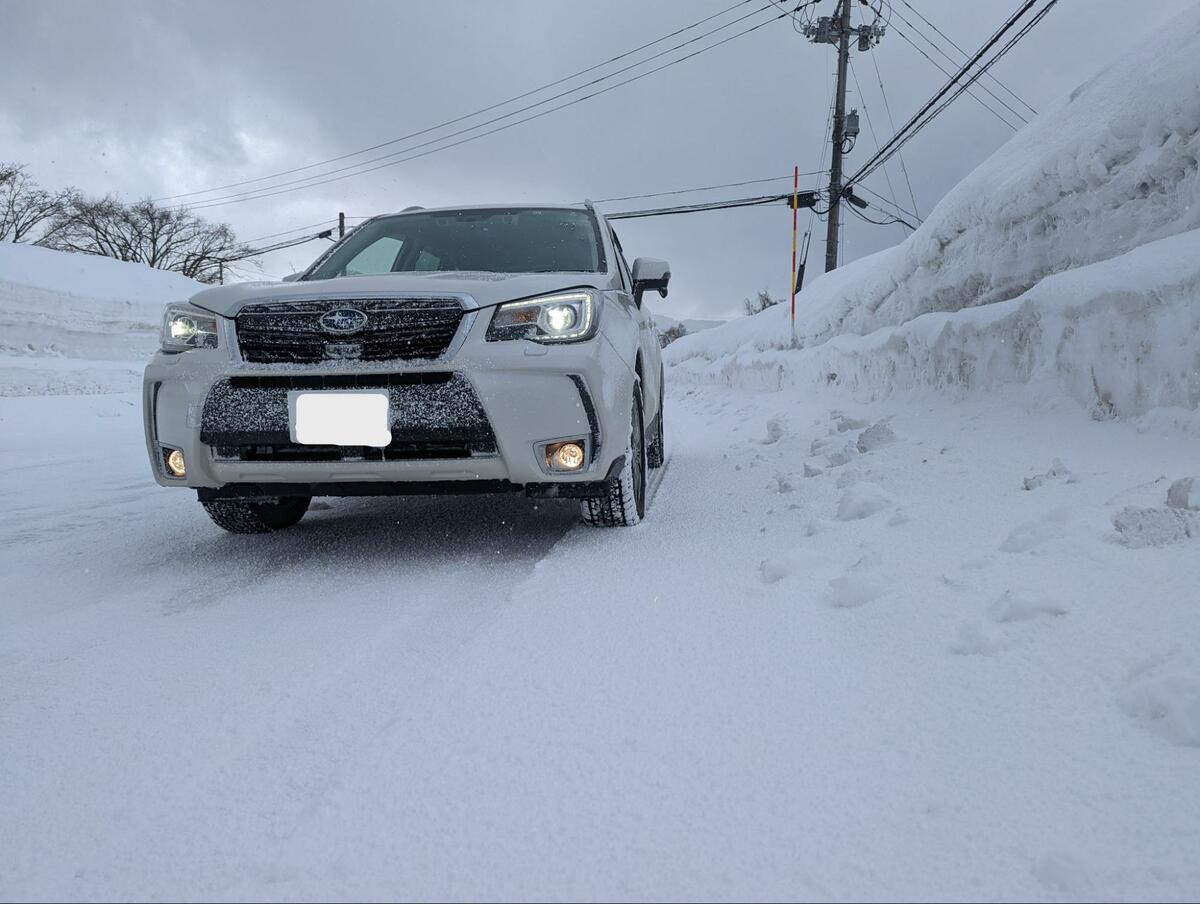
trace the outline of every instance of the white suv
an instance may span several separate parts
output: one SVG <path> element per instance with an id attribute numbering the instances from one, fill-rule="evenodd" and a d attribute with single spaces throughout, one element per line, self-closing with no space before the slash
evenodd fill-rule
<path id="1" fill-rule="evenodd" d="M 647 289 L 666 295 L 670 269 L 664 261 L 640 258 L 629 268 L 614 230 L 590 205 L 416 209 L 370 219 L 335 245 L 303 274 L 281 284 L 242 284 L 209 289 L 165 311 L 161 349 L 145 369 L 144 430 L 157 483 L 191 488 L 217 525 L 234 532 L 263 532 L 290 526 L 302 518 L 313 496 L 510 492 L 581 499 L 584 520 L 595 525 L 635 525 L 645 513 L 647 469 L 664 463 L 662 366 L 657 331 L 642 298 Z"/>

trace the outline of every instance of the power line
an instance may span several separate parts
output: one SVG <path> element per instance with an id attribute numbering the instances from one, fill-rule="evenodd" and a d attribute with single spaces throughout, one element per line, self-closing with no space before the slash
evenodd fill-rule
<path id="1" fill-rule="evenodd" d="M 641 218 L 655 216 L 673 215 L 767 205 L 789 200 L 793 197 L 791 192 L 783 194 L 768 195 L 668 207 L 618 212 L 604 215 L 609 220 Z M 802 192 L 801 196 L 811 196 L 815 198 L 816 192 Z"/>
<path id="2" fill-rule="evenodd" d="M 444 150 L 512 127 L 594 97 L 662 70 L 762 27 L 787 15 L 783 13 L 684 56 L 588 94 L 577 97 L 543 111 L 474 135 L 466 134 L 481 128 L 519 115 L 608 80 L 623 73 L 702 40 L 774 7 L 769 3 L 748 14 L 630 65 L 544 99 L 473 125 L 425 141 L 404 149 L 310 176 L 214 199 L 205 199 L 193 207 L 199 209 L 229 203 L 275 196 L 286 192 L 281 190 L 293 185 L 298 190 L 358 176 Z M 417 154 L 410 153 L 461 135 L 468 135 L 464 139 Z"/>
<path id="3" fill-rule="evenodd" d="M 939 115 L 963 93 L 969 86 L 977 81 L 986 71 L 1003 57 L 1035 27 L 1039 24 L 1059 0 L 1049 0 L 1049 2 L 998 51 L 987 61 L 960 87 L 907 135 L 897 144 L 897 150 L 910 140 Z M 869 175 L 868 171 L 862 175 Z"/>
<path id="4" fill-rule="evenodd" d="M 332 229 L 321 232 L 307 235 L 259 248 L 248 248 L 239 254 L 231 255 L 221 258 L 219 262 L 227 264 L 296 246 L 321 238 L 331 238 Z"/>
<path id="5" fill-rule="evenodd" d="M 870 56 L 877 75 L 877 79 L 890 127 L 894 135 L 896 129 L 895 124 L 876 55 L 872 46 Z M 902 153 L 897 153 L 898 157 L 912 203 L 914 216 L 920 223 L 919 208 L 903 155 Z"/>
<path id="6" fill-rule="evenodd" d="M 897 214 L 902 214 L 907 218 L 915 219 L 919 225 L 922 221 L 921 218 L 913 212 L 904 208 L 894 201 L 887 198 L 871 189 L 862 183 L 858 183 L 853 186 L 854 193 L 861 191 L 868 193 L 879 202 L 891 206 Z M 884 213 L 891 213 L 891 211 L 883 210 Z"/>
<path id="7" fill-rule="evenodd" d="M 244 240 L 244 244 L 253 244 L 267 239 L 274 238 L 302 231 L 337 222 L 336 218 L 321 221 L 317 223 L 308 224 L 304 226 L 297 227 L 279 232 L 258 237 L 251 239 Z"/>
<path id="8" fill-rule="evenodd" d="M 853 213 L 861 219 L 874 225 L 881 226 L 886 226 L 896 224 L 900 224 L 907 227 L 911 230 L 915 230 L 914 226 L 901 218 L 893 216 L 886 220 L 881 221 L 873 219 L 867 216 L 852 203 L 849 207 Z"/>
<path id="9" fill-rule="evenodd" d="M 952 66 L 957 66 L 961 62 L 950 55 L 939 43 L 934 40 L 917 25 L 897 11 L 896 15 L 910 29 L 936 51 Z M 977 86 L 989 95 L 994 101 L 1002 106 L 1025 125 L 1029 122 L 1028 116 L 1013 107 L 1003 98 L 998 95 L 981 80 Z M 1022 99 L 1009 89 L 995 75 L 990 75 L 990 79 L 1002 90 L 1008 93 L 1019 104 L 1031 109 Z M 921 20 L 930 25 L 938 34 L 946 36 L 926 18 L 921 15 Z M 950 40 L 951 45 L 965 58 L 966 53 Z M 916 48 L 912 41 L 902 34 L 906 41 Z M 937 65 L 935 61 L 927 56 L 930 62 Z M 899 26 L 892 26 L 900 33 Z M 946 75 L 950 74 L 942 70 Z"/>
<path id="10" fill-rule="evenodd" d="M 793 179 L 789 176 L 772 177 L 683 189 L 607 198 L 595 199 L 593 203 L 604 203 L 692 193 L 696 192 L 766 183 Z M 821 171 L 800 174 L 804 176 L 819 175 Z"/>
<path id="11" fill-rule="evenodd" d="M 488 106 L 415 132 L 379 143 L 369 147 L 277 173 L 196 191 L 182 193 L 155 199 L 156 203 L 218 192 L 279 178 L 355 157 L 456 124 L 534 95 L 611 64 L 695 28 L 738 8 L 752 0 L 737 0 L 739 1 L 703 19 L 589 67 Z"/>
<path id="12" fill-rule="evenodd" d="M 947 69 L 913 41 L 898 25 L 893 25 L 893 30 L 920 55 L 947 77 L 951 77 L 951 72 Z M 1002 122 L 1006 126 L 1014 131 L 1018 130 L 1018 126 L 1014 125 L 1003 115 L 974 92 L 968 92 L 981 106 Z M 979 86 L 1018 118 L 1022 124 L 1027 124 L 1028 120 L 984 86 Z M 933 47 L 941 52 L 939 48 L 930 42 Z M 943 56 L 950 60 L 948 55 L 942 52 Z"/>
<path id="13" fill-rule="evenodd" d="M 968 56 L 967 52 L 957 43 L 906 0 L 900 1 L 927 25 L 945 40 L 964 57 Z M 1012 90 L 994 74 L 989 74 L 990 79 L 1011 97 L 1030 111 L 1031 115 L 1037 115 L 1038 111 Z"/>
<path id="14" fill-rule="evenodd" d="M 861 86 L 851 58 L 849 64 L 851 73 L 866 117 L 869 130 L 877 148 L 879 147 L 879 141 Z M 898 207 L 895 197 L 895 191 L 888 168 L 884 165 L 883 170 L 892 200 L 891 202 L 894 207 Z"/>
<path id="15" fill-rule="evenodd" d="M 933 117 L 923 122 L 924 117 L 948 94 L 953 90 L 963 78 L 1036 4 L 1038 0 L 1026 0 L 961 68 L 958 72 L 929 99 L 884 146 L 880 149 L 847 181 L 851 183 L 859 181 L 894 153 Z M 963 87 L 967 87 L 982 74 L 983 68 Z M 961 95 L 963 89 L 959 89 L 951 100 Z M 1052 5 L 1057 0 L 1050 0 Z"/>

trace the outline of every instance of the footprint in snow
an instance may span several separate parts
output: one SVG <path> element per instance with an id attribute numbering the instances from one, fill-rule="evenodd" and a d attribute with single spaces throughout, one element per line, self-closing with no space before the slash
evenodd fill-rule
<path id="1" fill-rule="evenodd" d="M 1060 508 L 1047 513 L 1040 518 L 1025 522 L 1011 531 L 1000 547 L 1003 552 L 1018 553 L 1027 552 L 1066 535 L 1066 525 L 1070 518 L 1070 509 Z"/>
<path id="2" fill-rule="evenodd" d="M 960 655 L 992 655 L 1007 648 L 1008 644 L 1005 635 L 992 625 L 980 621 L 966 623 L 960 626 L 957 637 L 950 646 L 951 652 Z"/>
<path id="3" fill-rule="evenodd" d="M 1035 619 L 1048 616 L 1053 617 L 1067 614 L 1067 608 L 1057 601 L 1039 594 L 1023 591 L 1007 590 L 987 608 L 987 615 L 993 621 L 1001 624 Z"/>
<path id="4" fill-rule="evenodd" d="M 828 455 L 826 459 L 827 465 L 829 468 L 839 467 L 846 464 L 854 458 L 855 450 L 853 444 L 849 444 L 845 447 L 837 450 Z"/>
<path id="5" fill-rule="evenodd" d="M 839 521 L 848 521 L 865 519 L 894 505 L 895 501 L 893 497 L 881 488 L 871 483 L 862 482 L 847 488 L 839 501 L 836 516 Z"/>
<path id="6" fill-rule="evenodd" d="M 771 585 L 778 583 L 795 574 L 808 575 L 818 566 L 822 559 L 819 555 L 809 550 L 794 550 L 784 555 L 762 560 L 758 566 L 759 577 L 763 584 Z"/>
<path id="7" fill-rule="evenodd" d="M 1032 874 L 1043 887 L 1055 894 L 1081 898 L 1085 900 L 1095 900 L 1090 878 L 1096 871 L 1086 867 L 1072 854 L 1062 851 L 1055 851 L 1045 855 L 1032 866 Z"/>
<path id="8" fill-rule="evenodd" d="M 1138 723 L 1176 745 L 1200 748 L 1200 660 L 1177 649 L 1138 664 L 1129 671 L 1119 703 L 1123 711 Z"/>
<path id="9" fill-rule="evenodd" d="M 841 576 L 830 581 L 828 598 L 831 605 L 838 608 L 857 608 L 873 601 L 884 595 L 887 589 L 887 581 L 879 574 L 880 557 L 875 553 L 867 553 Z"/>
<path id="10" fill-rule="evenodd" d="M 1008 589 L 984 609 L 984 618 L 961 625 L 957 637 L 950 645 L 951 652 L 961 655 L 991 655 L 1008 648 L 1020 635 L 1014 628 L 1016 623 L 1066 615 L 1069 610 L 1061 603 L 1043 595 L 1027 591 Z"/>

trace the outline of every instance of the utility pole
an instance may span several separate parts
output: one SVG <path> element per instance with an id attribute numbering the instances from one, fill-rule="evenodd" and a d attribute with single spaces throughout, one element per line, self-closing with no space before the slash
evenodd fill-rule
<path id="1" fill-rule="evenodd" d="M 345 234 L 345 216 L 344 212 L 339 212 L 338 217 L 338 231 L 339 239 L 344 238 Z"/>
<path id="2" fill-rule="evenodd" d="M 828 224 L 826 250 L 826 273 L 838 268 L 838 251 L 843 170 L 842 166 L 847 82 L 849 53 L 851 0 L 839 0 L 838 23 L 838 64 L 835 107 L 833 118 L 832 147 L 832 158 L 830 174 Z"/>
<path id="3" fill-rule="evenodd" d="M 836 15 L 822 17 L 804 24 L 803 32 L 814 43 L 828 43 L 837 47 L 838 55 L 837 81 L 832 126 L 832 150 L 829 188 L 826 254 L 826 273 L 838 267 L 841 207 L 846 188 L 843 184 L 843 157 L 852 150 L 859 132 L 859 119 L 857 110 L 846 111 L 847 80 L 852 36 L 856 37 L 859 52 L 868 50 L 883 37 L 884 30 L 881 20 L 882 3 L 873 4 L 868 0 L 857 0 L 876 14 L 873 22 L 856 27 L 851 25 L 851 11 L 854 0 L 837 0 Z"/>

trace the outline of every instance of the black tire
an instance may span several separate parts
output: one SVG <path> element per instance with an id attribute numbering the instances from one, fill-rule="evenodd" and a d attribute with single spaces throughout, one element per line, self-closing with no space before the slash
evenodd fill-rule
<path id="1" fill-rule="evenodd" d="M 223 499 L 202 501 L 203 507 L 214 523 L 230 533 L 245 534 L 266 533 L 290 527 L 298 523 L 307 511 L 311 501 L 311 496 L 288 496 L 265 502 L 251 502 L 243 500 Z"/>
<path id="2" fill-rule="evenodd" d="M 663 411 L 665 403 L 661 387 L 659 411 L 654 423 L 653 438 L 648 444 L 647 457 L 647 464 L 650 469 L 657 469 L 663 466 L 666 458 L 665 454 L 664 417 Z"/>
<path id="3" fill-rule="evenodd" d="M 609 484 L 607 496 L 581 500 L 581 509 L 584 522 L 590 525 L 600 527 L 632 526 L 638 524 L 645 516 L 646 492 L 647 448 L 640 382 L 635 380 L 633 396 L 630 439 L 625 454 L 624 464 L 620 475 Z"/>

